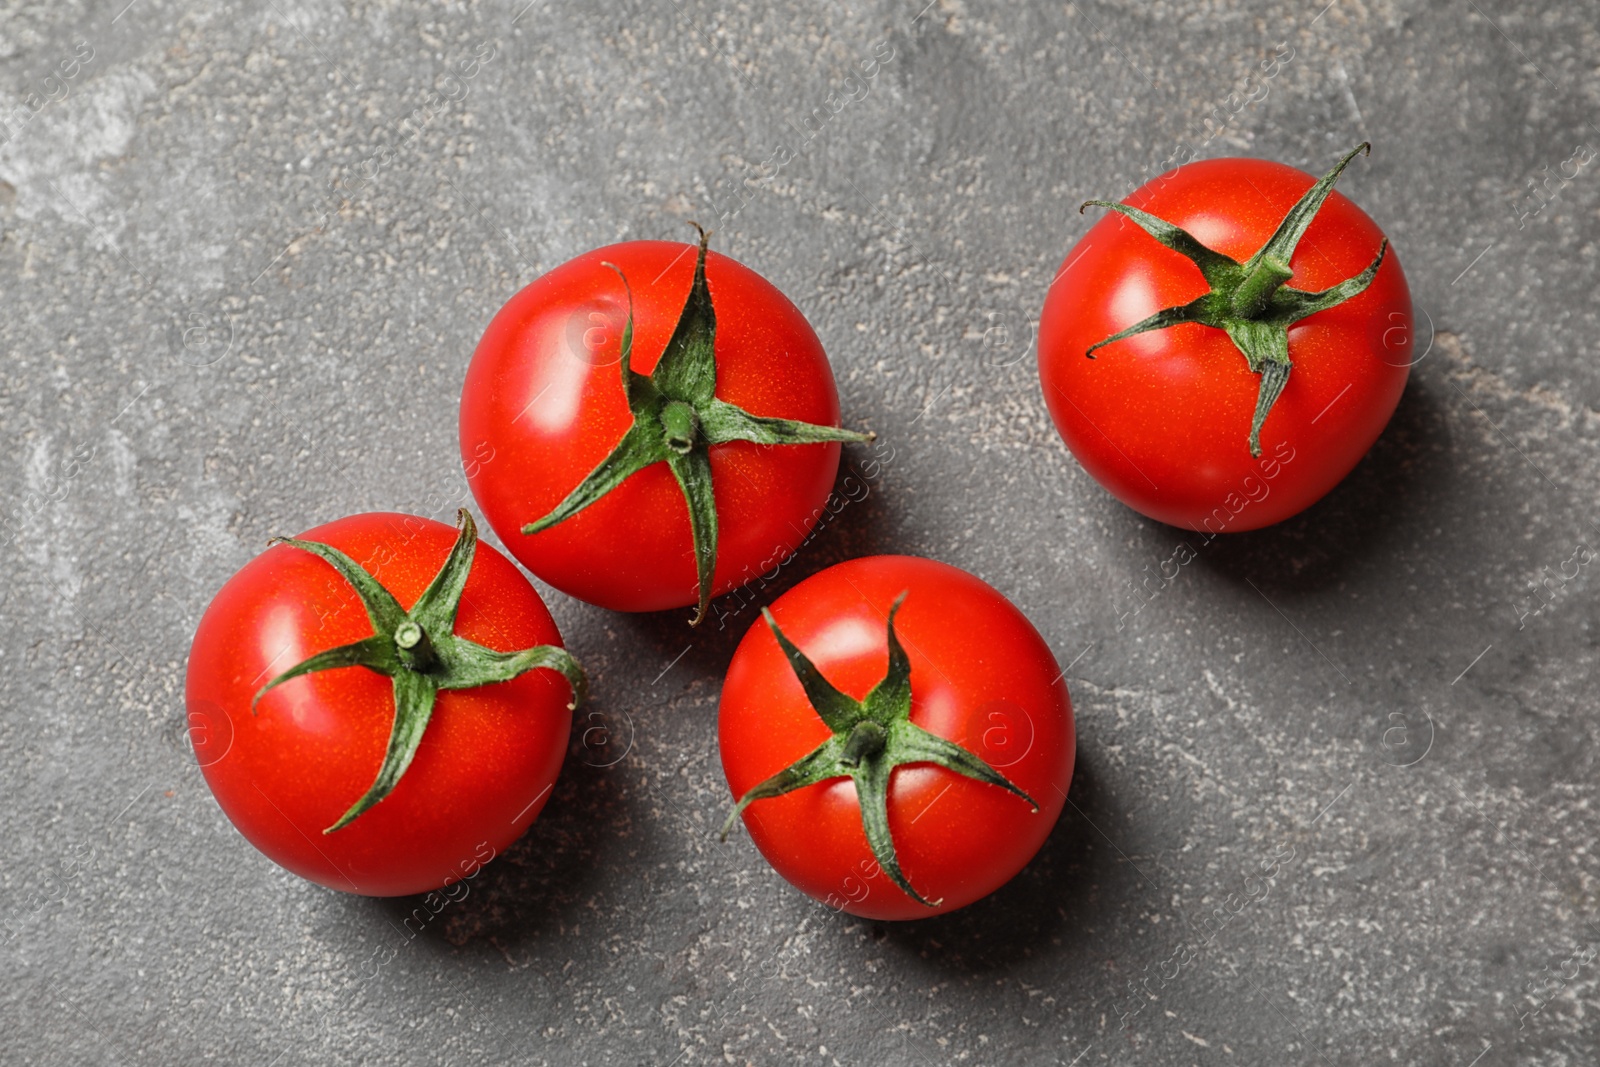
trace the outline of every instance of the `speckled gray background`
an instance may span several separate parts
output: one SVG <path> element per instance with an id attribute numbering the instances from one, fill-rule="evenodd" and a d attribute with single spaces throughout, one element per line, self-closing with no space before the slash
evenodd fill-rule
<path id="1" fill-rule="evenodd" d="M 694 0 L 450 3 L 7 3 L 0 7 L 0 374 L 3 714 L 0 724 L 0 1059 L 9 1064 L 1253 1064 L 1592 1065 L 1600 1048 L 1594 567 L 1597 446 L 1596 287 L 1600 166 L 1528 192 L 1599 136 L 1596 3 L 1489 0 L 1230 3 L 956 0 L 775 5 Z M 686 236 L 689 217 L 717 225 L 718 247 L 772 278 L 812 319 L 834 361 L 848 423 L 875 427 L 896 457 L 779 584 L 859 553 L 926 553 L 975 571 L 1016 599 L 1069 668 L 1081 739 L 1071 807 L 1035 864 L 996 896 L 952 917 L 893 927 L 830 913 L 782 884 L 743 837 L 714 838 L 727 799 L 712 740 L 719 680 L 742 626 L 689 633 L 681 614 L 619 617 L 545 591 L 569 642 L 595 670 L 597 695 L 545 816 L 414 940 L 397 932 L 412 903 L 354 899 L 298 881 L 256 854 L 221 816 L 187 751 L 180 685 L 191 632 L 214 590 L 267 539 L 361 509 L 402 509 L 446 518 L 467 498 L 454 437 L 457 393 L 478 332 L 514 289 L 576 253 L 622 238 Z M 1340 183 L 1392 236 L 1414 287 L 1421 357 L 1391 427 L 1343 487 L 1288 524 L 1210 545 L 1136 615 L 1131 585 L 1171 555 L 1181 535 L 1120 507 L 1076 467 L 1047 421 L 1030 352 L 1032 322 L 1090 195 L 1122 196 L 1184 143 L 1200 155 L 1255 153 L 1319 171 L 1361 138 L 1376 146 Z M 1217 929 L 1201 923 L 1270 858 L 1285 856 L 1268 891 Z M 439 84 L 458 96 L 411 139 L 398 125 Z M 493 57 L 467 82 L 440 80 L 487 44 Z M 799 155 L 774 175 L 758 169 L 781 141 Z M 892 53 L 871 81 L 846 81 L 875 51 Z"/>

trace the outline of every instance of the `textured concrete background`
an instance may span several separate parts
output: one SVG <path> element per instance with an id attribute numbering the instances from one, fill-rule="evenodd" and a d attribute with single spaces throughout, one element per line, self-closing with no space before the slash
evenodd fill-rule
<path id="1" fill-rule="evenodd" d="M 769 4 L 681 0 L 456 3 L 7 3 L 0 14 L 0 281 L 3 542 L 0 1060 L 10 1063 L 1051 1064 L 1591 1065 L 1600 1046 L 1595 573 L 1597 445 L 1596 285 L 1600 166 L 1540 186 L 1584 145 L 1598 146 L 1597 3 L 1492 0 L 1018 4 L 997 0 Z M 719 679 L 744 624 L 689 633 L 680 612 L 626 618 L 545 594 L 598 683 L 552 803 L 524 840 L 412 940 L 397 932 L 412 903 L 355 899 L 297 881 L 254 852 L 220 815 L 187 750 L 180 686 L 190 636 L 212 593 L 266 541 L 355 510 L 402 509 L 448 519 L 467 498 L 454 436 L 458 389 L 478 332 L 515 289 L 581 250 L 629 237 L 686 238 L 689 217 L 717 225 L 718 247 L 769 276 L 810 316 L 835 362 L 847 424 L 875 427 L 894 457 L 771 592 L 842 558 L 885 549 L 933 555 L 976 572 L 1017 600 L 1069 669 L 1081 740 L 1071 806 L 1037 862 L 993 898 L 947 918 L 893 927 L 829 913 L 782 884 L 742 835 L 715 841 L 727 799 L 712 740 Z M 1030 351 L 1032 324 L 1090 195 L 1123 196 L 1174 152 L 1264 155 L 1319 172 L 1360 138 L 1376 145 L 1339 186 L 1388 229 L 1417 299 L 1420 359 L 1393 423 L 1362 466 L 1322 504 L 1278 528 L 1216 542 L 1117 629 L 1181 534 L 1126 511 L 1077 468 L 1048 423 Z M 1210 938 L 1198 924 L 1268 862 L 1272 885 Z M 438 86 L 455 96 L 416 133 L 400 124 Z M 469 81 L 443 77 L 474 54 L 492 56 Z M 891 54 L 873 79 L 848 79 L 875 52 Z M 760 169 L 782 143 L 797 157 L 775 173 Z"/>

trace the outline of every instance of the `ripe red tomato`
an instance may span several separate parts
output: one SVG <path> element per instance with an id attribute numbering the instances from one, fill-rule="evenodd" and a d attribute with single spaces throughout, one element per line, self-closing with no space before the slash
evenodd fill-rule
<path id="1" fill-rule="evenodd" d="M 949 912 L 989 894 L 1013 877 L 1039 850 L 1062 811 L 1075 760 L 1075 732 L 1068 692 L 1050 648 L 1025 617 L 995 589 L 960 569 L 922 558 L 879 555 L 838 564 L 797 585 L 771 605 L 771 622 L 754 624 L 732 658 L 720 700 L 719 741 L 724 772 L 736 800 L 836 737 L 811 698 L 770 626 L 777 628 L 849 705 L 881 697 L 892 660 L 887 622 L 898 597 L 905 593 L 893 625 L 909 664 L 909 722 L 975 756 L 1009 783 L 1010 789 L 925 761 L 896 760 L 872 773 L 887 783 L 887 830 L 903 877 L 925 901 L 920 903 L 900 887 L 869 843 L 862 807 L 871 790 L 850 777 L 830 777 L 749 803 L 742 816 L 759 850 L 782 876 L 807 894 L 841 910 L 873 919 L 912 919 Z M 870 748 L 854 767 L 864 775 L 876 751 Z"/>
<path id="2" fill-rule="evenodd" d="M 1261 381 L 1224 329 L 1189 321 L 1118 340 L 1085 359 L 1086 350 L 1162 309 L 1194 302 L 1212 289 L 1194 262 L 1156 240 L 1129 217 L 1112 212 L 1095 224 L 1067 257 L 1047 296 L 1039 331 L 1039 364 L 1044 393 L 1057 428 L 1084 468 L 1120 500 L 1148 517 L 1208 534 L 1256 529 L 1289 517 L 1320 499 L 1350 471 L 1376 440 L 1398 403 L 1412 363 L 1412 307 L 1404 272 L 1390 249 L 1364 292 L 1287 326 L 1288 354 L 1293 370 L 1260 430 L 1260 455 L 1252 455 L 1247 441 Z M 1150 181 L 1122 202 L 1187 231 L 1202 244 L 1242 263 L 1260 250 L 1316 179 L 1298 169 L 1262 160 L 1231 158 L 1190 163 Z M 1385 241 L 1380 228 L 1353 202 L 1334 191 L 1315 215 L 1289 260 L 1292 288 L 1314 292 L 1333 287 L 1370 267 Z"/>
<path id="3" fill-rule="evenodd" d="M 696 280 L 696 246 L 662 241 L 635 241 L 590 251 L 548 272 L 513 297 L 492 320 L 475 352 L 461 397 L 460 440 L 469 483 L 488 520 L 516 558 L 540 578 L 576 598 L 617 610 L 652 611 L 702 602 L 685 493 L 666 461 L 645 466 L 578 513 L 534 534 L 523 528 L 549 514 L 616 448 L 636 421 L 620 381 L 623 336 L 630 305 L 622 274 L 633 297 L 632 370 L 652 374 L 674 333 Z M 727 256 L 709 253 L 703 271 L 715 309 L 715 397 L 754 414 L 837 428 L 840 408 L 832 374 L 820 342 L 800 311 L 765 279 Z M 837 441 L 800 445 L 767 445 L 735 439 L 709 447 L 717 529 L 714 569 L 707 566 L 709 598 L 742 584 L 794 553 L 816 521 L 834 483 L 841 452 Z"/>
<path id="4" fill-rule="evenodd" d="M 375 625 L 353 587 L 329 562 L 301 548 L 279 543 L 246 565 L 221 588 L 200 622 L 190 653 L 186 690 L 191 736 L 207 782 L 229 819 L 254 846 L 286 869 L 330 888 L 377 896 L 423 893 L 468 876 L 521 835 L 543 807 L 563 761 L 571 723 L 569 683 L 553 670 L 533 670 L 502 683 L 439 692 L 413 759 L 389 794 L 341 828 L 326 832 L 372 786 L 386 755 L 397 710 L 392 679 L 359 666 L 324 670 L 287 680 L 254 699 L 271 679 L 318 652 L 374 638 Z M 375 513 L 347 517 L 306 532 L 300 539 L 342 550 L 409 611 L 451 555 L 458 533 L 442 523 L 407 515 Z M 531 584 L 492 546 L 480 544 L 469 565 L 453 634 L 501 652 L 560 645 L 558 630 Z M 435 647 L 449 634 L 433 633 Z"/>

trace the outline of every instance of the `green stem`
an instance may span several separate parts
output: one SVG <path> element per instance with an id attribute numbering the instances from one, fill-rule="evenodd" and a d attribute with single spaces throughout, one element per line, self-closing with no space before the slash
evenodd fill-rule
<path id="1" fill-rule="evenodd" d="M 406 667 L 414 671 L 425 672 L 437 664 L 437 657 L 432 643 L 424 629 L 414 621 L 409 620 L 400 624 L 395 630 L 394 639 L 399 660 Z"/>
<path id="2" fill-rule="evenodd" d="M 667 446 L 680 455 L 687 455 L 700 439 L 699 418 L 693 406 L 682 401 L 672 400 L 663 405 L 659 417 L 664 433 Z"/>
<path id="3" fill-rule="evenodd" d="M 870 720 L 864 720 L 855 724 L 848 735 L 839 763 L 850 767 L 859 766 L 862 761 L 877 755 L 885 748 L 887 740 L 887 731 L 879 724 Z"/>
<path id="4" fill-rule="evenodd" d="M 1273 295 L 1293 274 L 1292 267 L 1271 255 L 1263 257 L 1254 270 L 1245 276 L 1231 297 L 1231 305 L 1233 313 L 1242 318 L 1253 319 L 1268 307 Z"/>

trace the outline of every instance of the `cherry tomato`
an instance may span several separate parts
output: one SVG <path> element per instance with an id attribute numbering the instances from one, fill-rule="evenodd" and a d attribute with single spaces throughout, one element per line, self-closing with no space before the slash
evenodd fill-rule
<path id="1" fill-rule="evenodd" d="M 1186 304 L 1213 291 L 1195 262 L 1157 240 L 1131 218 L 1113 211 L 1094 224 L 1068 256 L 1048 293 L 1040 325 L 1039 362 L 1044 394 L 1057 428 L 1084 468 L 1123 503 L 1159 521 L 1209 534 L 1257 529 L 1292 516 L 1327 494 L 1367 452 L 1391 417 L 1408 377 L 1412 346 L 1412 308 L 1405 275 L 1390 249 L 1363 292 L 1287 325 L 1287 354 L 1292 370 L 1260 428 L 1259 455 L 1252 455 L 1248 438 L 1263 382 L 1225 330 L 1191 321 L 1139 333 L 1085 354 L 1090 348 L 1163 309 Z M 1185 230 L 1207 248 L 1243 263 L 1266 245 L 1288 213 L 1318 180 L 1298 169 L 1262 160 L 1231 158 L 1190 163 L 1151 181 L 1122 202 Z M 1361 274 L 1387 246 L 1382 231 L 1359 207 L 1332 191 L 1292 250 L 1290 288 L 1317 293 Z"/>
<path id="2" fill-rule="evenodd" d="M 540 578 L 574 597 L 615 610 L 652 611 L 702 602 L 686 493 L 665 461 L 643 467 L 582 510 L 535 534 L 523 528 L 552 513 L 617 446 L 636 421 L 621 383 L 622 339 L 632 305 L 631 369 L 650 375 L 673 336 L 696 280 L 696 246 L 662 241 L 634 241 L 593 250 L 548 272 L 513 297 L 493 319 L 476 349 L 461 396 L 460 443 L 471 489 L 491 525 L 516 558 Z M 832 373 L 820 342 L 800 311 L 771 284 L 733 259 L 710 252 L 703 273 L 715 308 L 715 397 L 754 414 L 837 428 L 840 409 Z M 718 539 L 706 597 L 728 591 L 792 555 L 816 522 L 833 485 L 840 457 L 839 443 L 765 445 L 737 439 L 709 447 Z"/>
<path id="3" fill-rule="evenodd" d="M 1061 813 L 1074 766 L 1075 736 L 1069 695 L 1052 652 L 1028 620 L 996 590 L 963 570 L 915 556 L 880 556 L 853 560 L 822 571 L 793 588 L 772 604 L 770 622 L 756 622 L 734 653 L 720 699 L 719 740 L 723 768 L 735 799 L 749 794 L 835 737 L 872 730 L 840 721 L 841 735 L 826 724 L 777 637 L 779 631 L 844 698 L 835 704 L 859 703 L 892 673 L 888 620 L 899 599 L 893 627 L 910 669 L 909 722 L 935 736 L 934 750 L 954 744 L 1004 779 L 1004 786 L 930 762 L 895 757 L 896 742 L 848 754 L 834 776 L 746 803 L 742 818 L 761 853 L 782 876 L 810 896 L 851 914 L 878 919 L 912 919 L 953 911 L 994 891 L 1014 876 L 1039 850 Z M 863 826 L 874 780 L 887 780 L 887 831 L 900 872 L 921 903 L 899 885 Z M 888 765 L 866 774 L 871 759 L 888 757 Z"/>
<path id="4" fill-rule="evenodd" d="M 206 780 L 230 821 L 263 854 L 298 875 L 331 888 L 375 896 L 420 893 L 466 878 L 522 834 L 544 805 L 563 761 L 571 723 L 569 682 L 553 670 L 533 670 L 497 684 L 438 692 L 415 755 L 390 793 L 338 829 L 329 830 L 372 785 L 384 762 L 398 708 L 392 679 L 360 665 L 316 671 L 262 689 L 276 676 L 320 652 L 377 638 L 374 622 L 350 582 L 326 560 L 293 544 L 277 544 L 244 566 L 219 591 L 200 622 L 190 653 L 186 689 L 191 735 Z M 299 539 L 343 552 L 409 611 L 451 555 L 458 533 L 442 523 L 403 514 L 372 513 L 347 517 L 310 530 Z M 561 643 L 557 628 L 530 583 L 494 547 L 480 543 L 470 561 L 452 634 L 501 653 Z M 445 627 L 431 636 L 435 647 L 452 638 Z"/>

